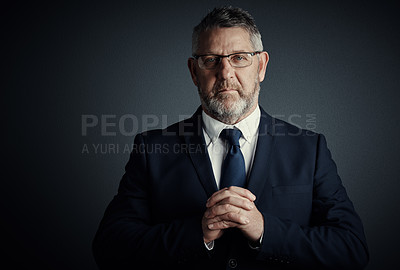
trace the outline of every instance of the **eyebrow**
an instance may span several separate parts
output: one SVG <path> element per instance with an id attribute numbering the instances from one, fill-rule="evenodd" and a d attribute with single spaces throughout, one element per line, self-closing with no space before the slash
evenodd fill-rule
<path id="1" fill-rule="evenodd" d="M 246 52 L 251 52 L 252 50 L 252 49 L 250 50 L 235 50 L 227 54 L 220 54 L 211 52 L 207 52 L 198 54 L 195 55 L 228 55 L 237 53 Z"/>

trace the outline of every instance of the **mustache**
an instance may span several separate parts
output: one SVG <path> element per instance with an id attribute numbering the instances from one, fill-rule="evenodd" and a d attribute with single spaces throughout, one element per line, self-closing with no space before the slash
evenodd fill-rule
<path id="1" fill-rule="evenodd" d="M 213 92 L 216 93 L 217 93 L 225 89 L 232 89 L 240 91 L 242 90 L 241 86 L 238 83 L 226 81 L 218 81 L 220 82 L 216 82 L 213 87 Z"/>

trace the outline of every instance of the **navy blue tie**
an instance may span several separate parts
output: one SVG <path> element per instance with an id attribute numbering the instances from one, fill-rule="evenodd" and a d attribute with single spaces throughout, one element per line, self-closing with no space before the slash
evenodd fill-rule
<path id="1" fill-rule="evenodd" d="M 220 185 L 220 189 L 227 187 L 233 186 L 244 187 L 246 180 L 246 175 L 244 158 L 240 149 L 239 139 L 242 134 L 240 130 L 234 129 L 225 129 L 221 131 L 220 137 L 225 140 L 228 144 L 228 152 L 224 161 L 222 165 L 222 171 Z"/>

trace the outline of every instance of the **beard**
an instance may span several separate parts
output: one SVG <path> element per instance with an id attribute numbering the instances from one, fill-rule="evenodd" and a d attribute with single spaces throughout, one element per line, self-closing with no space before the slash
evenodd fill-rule
<path id="1" fill-rule="evenodd" d="M 238 122 L 239 119 L 244 116 L 253 108 L 257 101 L 260 89 L 260 83 L 257 78 L 255 81 L 253 90 L 249 93 L 245 93 L 240 85 L 235 83 L 230 83 L 227 81 L 217 82 L 210 93 L 206 93 L 202 90 L 200 85 L 198 86 L 198 90 L 202 106 L 212 117 L 224 123 L 232 125 Z M 220 92 L 224 89 L 235 89 L 237 93 L 226 93 Z"/>

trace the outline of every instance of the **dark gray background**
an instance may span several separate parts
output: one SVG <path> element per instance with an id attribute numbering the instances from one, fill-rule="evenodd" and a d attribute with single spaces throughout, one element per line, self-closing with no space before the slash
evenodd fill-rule
<path id="1" fill-rule="evenodd" d="M 112 145 L 122 147 L 133 142 L 133 136 L 124 136 L 118 124 L 119 119 L 129 114 L 138 118 L 137 125 L 126 123 L 125 130 L 141 131 L 152 126 L 142 116 L 155 120 L 154 126 L 163 127 L 193 113 L 199 104 L 196 90 L 191 81 L 185 62 L 191 53 L 191 30 L 211 8 L 227 3 L 247 9 L 254 17 L 263 36 L 264 48 L 271 54 L 266 79 L 262 84 L 260 103 L 272 115 L 325 134 L 344 184 L 364 224 L 371 255 L 369 269 L 393 269 L 399 255 L 400 226 L 399 209 L 399 93 L 400 79 L 398 6 L 395 1 L 153 1 L 128 2 L 58 3 L 17 3 L 2 8 L 3 42 L 2 60 L 6 86 L 2 91 L 2 104 L 5 109 L 4 174 L 2 189 L 2 233 L 7 241 L 2 244 L 3 253 L 13 262 L 16 269 L 25 263 L 45 269 L 96 269 L 91 253 L 91 242 L 106 206 L 116 192 L 129 153 L 94 152 L 91 144 Z M 107 131 L 116 131 L 114 136 L 103 136 L 100 124 L 83 135 L 81 128 L 83 115 L 114 115 L 108 121 L 117 125 L 108 127 Z M 86 143 L 90 153 L 81 153 Z"/>

